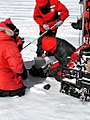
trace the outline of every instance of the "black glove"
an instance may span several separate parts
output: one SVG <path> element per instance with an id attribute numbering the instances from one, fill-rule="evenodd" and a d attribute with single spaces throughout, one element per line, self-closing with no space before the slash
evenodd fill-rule
<path id="1" fill-rule="evenodd" d="M 19 75 L 21 76 L 23 80 L 26 80 L 28 76 L 27 71 L 24 65 L 24 70 L 22 74 Z"/>
<path id="2" fill-rule="evenodd" d="M 24 45 L 20 44 L 18 46 L 20 53 L 22 50 L 23 46 Z"/>

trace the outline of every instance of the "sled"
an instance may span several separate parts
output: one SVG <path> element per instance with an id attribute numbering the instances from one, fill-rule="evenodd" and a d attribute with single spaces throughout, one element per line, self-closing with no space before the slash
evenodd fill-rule
<path id="1" fill-rule="evenodd" d="M 83 80 L 81 84 L 79 81 L 79 84 L 76 84 L 69 81 L 63 80 L 61 83 L 61 87 L 60 92 L 64 93 L 70 96 L 78 98 L 83 102 L 88 101 L 90 101 L 90 82 L 88 83 L 87 81 L 83 82 Z M 81 85 L 82 85 L 82 86 L 81 87 Z"/>
<path id="2" fill-rule="evenodd" d="M 63 78 L 61 82 L 61 86 L 60 91 L 61 92 L 74 97 L 78 98 L 82 101 L 84 101 L 82 102 L 90 100 L 90 72 L 86 71 L 84 71 L 82 66 L 84 66 L 80 64 L 78 67 L 78 64 L 76 68 L 64 68 L 62 75 L 62 79 Z"/>

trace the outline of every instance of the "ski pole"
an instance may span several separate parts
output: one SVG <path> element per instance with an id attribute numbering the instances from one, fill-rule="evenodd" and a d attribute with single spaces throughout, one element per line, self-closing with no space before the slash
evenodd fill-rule
<path id="1" fill-rule="evenodd" d="M 24 46 L 22 50 L 26 48 L 28 46 L 33 42 L 35 41 L 47 33 L 49 31 L 45 31 L 45 32 L 40 35 L 40 36 L 29 43 L 25 46 Z M 50 29 L 50 30 L 56 26 L 55 23 Z"/>

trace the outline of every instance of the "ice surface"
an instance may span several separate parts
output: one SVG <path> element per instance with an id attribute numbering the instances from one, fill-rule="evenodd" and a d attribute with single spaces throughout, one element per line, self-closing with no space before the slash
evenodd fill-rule
<path id="1" fill-rule="evenodd" d="M 28 79 L 24 82 L 28 87 L 27 92 L 26 90 L 26 95 L 22 97 L 6 98 L 0 98 L 0 120 L 90 120 L 90 104 L 89 102 L 84 104 L 77 99 L 59 92 L 60 88 L 60 83 L 58 82 L 53 78 L 49 78 L 48 76 L 45 80 L 45 78 L 33 77 L 29 75 Z M 12 19 L 15 24 L 20 30 L 20 35 L 25 38 L 25 42 L 24 46 L 35 39 L 39 37 L 38 25 L 37 25 L 33 19 L 33 11 L 35 4 L 35 0 L 0 0 L 0 21 L 2 21 L 9 17 Z M 61 2 L 62 2 L 66 5 L 70 12 L 70 16 L 66 19 L 64 23 L 58 30 L 57 37 L 63 38 L 67 40 L 73 44 L 78 46 L 79 42 L 79 34 L 80 34 L 78 30 L 74 30 L 70 25 L 70 22 L 76 21 L 77 17 L 81 16 L 80 15 L 80 5 L 77 3 L 80 1 L 74 0 L 61 0 Z M 33 60 L 36 55 L 35 50 L 36 52 L 36 41 L 30 45 L 22 51 L 22 56 L 24 60 L 25 64 L 28 69 L 33 65 Z M 43 85 L 48 83 L 51 85 L 51 88 L 48 90 L 43 89 Z"/>

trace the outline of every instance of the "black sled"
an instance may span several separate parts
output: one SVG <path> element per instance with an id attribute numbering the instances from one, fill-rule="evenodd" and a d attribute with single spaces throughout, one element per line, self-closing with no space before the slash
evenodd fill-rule
<path id="1" fill-rule="evenodd" d="M 90 101 L 90 72 L 86 70 L 87 62 L 88 59 L 90 59 L 89 56 L 90 55 L 88 51 L 86 51 L 88 52 L 84 51 L 80 53 L 80 58 L 78 59 L 78 63 L 76 67 L 74 68 L 64 68 L 62 75 L 62 79 L 63 78 L 61 82 L 61 85 L 60 92 L 62 92 L 68 95 L 78 98 L 82 101 Z M 83 54 L 85 56 L 85 60 L 82 62 L 83 57 L 82 59 Z M 75 82 L 73 83 L 72 81 L 74 80 Z"/>

